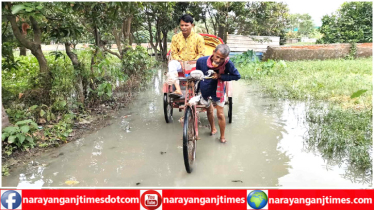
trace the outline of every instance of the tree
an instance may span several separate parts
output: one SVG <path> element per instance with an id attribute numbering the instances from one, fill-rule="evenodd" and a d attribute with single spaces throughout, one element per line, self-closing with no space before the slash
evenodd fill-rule
<path id="1" fill-rule="evenodd" d="M 245 5 L 245 2 L 210 2 L 205 4 L 205 9 L 206 13 L 210 15 L 208 20 L 213 27 L 213 31 L 214 35 L 222 38 L 225 43 L 227 40 L 227 33 L 234 33 L 236 29 L 237 24 L 235 24 L 240 17 L 245 14 L 243 9 Z M 207 24 L 205 24 L 207 29 L 208 30 Z"/>
<path id="2" fill-rule="evenodd" d="M 241 18 L 239 25 L 239 34 L 253 35 L 264 36 L 278 36 L 282 35 L 289 24 L 289 11 L 288 7 L 285 3 L 271 2 L 247 2 L 245 6 L 245 10 L 248 15 Z"/>
<path id="3" fill-rule="evenodd" d="M 144 17 L 146 21 L 146 26 L 149 33 L 150 44 L 154 51 L 157 57 L 158 52 L 162 53 L 161 54 L 161 59 L 166 60 L 167 48 L 167 37 L 168 31 L 174 29 L 177 25 L 177 21 L 172 18 L 174 10 L 175 2 L 164 2 L 160 3 L 156 3 L 147 3 L 145 6 Z M 152 26 L 156 29 L 154 31 Z"/>
<path id="4" fill-rule="evenodd" d="M 41 44 L 42 32 L 39 25 L 38 20 L 43 19 L 42 13 L 43 7 L 44 9 L 43 3 L 39 2 L 29 2 L 17 4 L 8 2 L 3 5 L 3 10 L 6 14 L 7 20 L 10 22 L 13 33 L 17 40 L 25 47 L 30 50 L 33 55 L 37 58 L 39 65 L 41 73 L 45 76 L 50 77 L 50 72 L 48 68 L 48 64 L 46 59 L 41 49 Z M 21 31 L 17 23 L 21 19 L 29 19 L 33 35 L 32 39 L 27 38 L 26 34 Z"/>
<path id="5" fill-rule="evenodd" d="M 325 15 L 322 19 L 322 25 L 320 31 L 324 36 L 320 39 L 316 41 L 319 43 L 339 43 L 362 42 L 372 42 L 372 2 L 347 2 L 342 4 L 338 11 L 330 15 Z"/>
<path id="6" fill-rule="evenodd" d="M 79 18 L 72 8 L 74 5 L 67 2 L 53 2 L 45 5 L 45 11 L 44 15 L 46 19 L 46 29 L 48 37 L 64 44 L 66 53 L 70 59 L 74 68 L 76 77 L 76 81 L 74 85 L 77 92 L 78 101 L 84 104 L 85 95 L 84 94 L 83 76 L 82 75 L 83 69 L 82 65 L 79 60 L 77 54 L 72 51 L 71 46 L 77 44 L 79 39 L 83 36 L 84 32 L 83 27 L 78 20 Z"/>
<path id="7" fill-rule="evenodd" d="M 289 28 L 292 32 L 296 28 L 298 29 L 298 33 L 302 36 L 308 36 L 313 32 L 314 28 L 312 17 L 308 14 L 301 14 L 295 13 L 297 14 L 291 14 L 290 17 L 290 24 Z"/>

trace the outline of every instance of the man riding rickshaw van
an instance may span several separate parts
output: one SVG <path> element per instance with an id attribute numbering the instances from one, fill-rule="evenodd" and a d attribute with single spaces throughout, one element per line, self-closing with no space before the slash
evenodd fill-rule
<path id="1" fill-rule="evenodd" d="M 186 61 L 192 60 L 196 60 L 201 57 L 205 55 L 205 43 L 203 37 L 192 30 L 194 20 L 190 15 L 186 14 L 180 17 L 179 21 L 181 32 L 180 32 L 172 37 L 171 48 L 171 59 L 168 64 L 167 80 L 169 84 L 174 84 L 176 89 L 174 92 L 170 93 L 170 97 L 178 98 L 183 96 L 180 86 L 178 76 L 178 72 L 182 72 L 182 67 L 181 62 Z"/>

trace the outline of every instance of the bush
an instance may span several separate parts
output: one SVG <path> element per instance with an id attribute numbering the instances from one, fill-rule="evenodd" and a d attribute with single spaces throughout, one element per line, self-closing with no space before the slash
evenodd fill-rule
<path id="1" fill-rule="evenodd" d="M 123 69 L 125 73 L 126 74 L 130 76 L 136 74 L 140 76 L 146 75 L 148 70 L 150 66 L 150 57 L 147 52 L 146 49 L 138 45 L 135 49 L 129 48 L 126 49 L 126 53 L 123 56 L 122 65 L 123 63 Z"/>
<path id="2" fill-rule="evenodd" d="M 38 129 L 38 127 L 36 123 L 31 120 L 23 120 L 25 121 L 20 121 L 15 124 L 15 126 L 10 126 L 3 129 L 2 138 L 2 142 L 7 141 L 5 142 L 6 146 L 11 144 L 16 145 L 17 148 L 26 149 L 34 146 L 35 145 L 34 140 L 32 133 Z M 8 150 L 8 154 L 9 156 L 9 152 Z"/>
<path id="3" fill-rule="evenodd" d="M 258 58 L 253 50 L 249 50 L 243 54 L 237 55 L 231 60 L 235 63 L 236 66 L 239 70 L 243 78 L 252 79 L 259 78 L 264 76 L 275 75 L 281 73 L 287 66 L 285 62 L 283 61 L 279 61 L 269 60 L 265 62 L 260 62 Z"/>

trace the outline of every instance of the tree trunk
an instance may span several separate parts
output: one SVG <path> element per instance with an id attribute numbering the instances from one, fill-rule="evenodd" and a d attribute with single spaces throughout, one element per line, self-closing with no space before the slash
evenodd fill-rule
<path id="1" fill-rule="evenodd" d="M 131 47 L 134 41 L 134 35 L 132 31 L 130 34 L 129 44 Z"/>
<path id="2" fill-rule="evenodd" d="M 217 31 L 216 22 L 218 25 L 218 22 L 215 16 L 217 15 L 213 16 L 212 15 L 210 11 L 211 10 L 207 8 L 208 10 L 208 14 L 209 12 L 210 19 L 213 25 L 214 35 L 217 35 Z M 214 19 L 215 17 L 216 21 L 215 23 Z"/>
<path id="3" fill-rule="evenodd" d="M 92 90 L 94 90 L 96 89 L 95 82 L 94 69 L 93 69 L 96 62 L 97 56 L 100 46 L 100 36 L 99 32 L 96 25 L 95 27 L 94 25 L 94 30 L 93 30 L 95 41 L 96 48 L 91 58 L 91 64 L 90 68 L 91 72 L 91 81 L 93 81 L 94 82 L 89 82 L 89 85 Z"/>
<path id="4" fill-rule="evenodd" d="M 220 22 L 219 24 L 218 31 L 218 37 L 222 38 L 223 40 L 224 36 L 224 24 Z"/>
<path id="5" fill-rule="evenodd" d="M 70 48 L 71 44 L 67 42 L 66 41 L 65 46 L 66 53 L 72 62 L 75 71 L 77 76 L 77 80 L 75 84 L 74 83 L 77 93 L 78 97 L 78 101 L 84 104 L 84 99 L 85 99 L 83 91 L 83 87 L 81 70 L 81 65 L 76 54 L 72 52 Z"/>
<path id="6" fill-rule="evenodd" d="M 120 35 L 121 37 L 121 31 L 117 31 L 117 29 L 113 29 L 113 32 L 112 32 L 115 38 L 115 40 L 119 54 L 119 59 L 122 60 L 123 56 L 123 51 L 122 49 Z"/>
<path id="7" fill-rule="evenodd" d="M 95 26 L 94 29 L 93 34 L 94 32 L 94 36 L 96 48 L 93 55 L 91 59 L 91 71 L 93 77 L 94 75 L 93 68 L 93 64 L 94 65 L 96 61 L 96 57 L 98 52 L 98 48 L 100 47 L 100 36 L 99 32 L 97 28 L 97 26 Z"/>
<path id="8" fill-rule="evenodd" d="M 216 22 L 218 26 L 218 36 L 223 39 L 224 37 L 224 33 L 225 25 L 226 21 L 225 20 L 224 13 L 220 11 L 216 14 L 216 20 L 217 20 Z"/>
<path id="9" fill-rule="evenodd" d="M 44 74 L 49 77 L 49 75 L 50 77 L 49 72 L 50 74 L 47 61 L 41 49 L 41 45 L 34 45 L 32 49 L 30 49 L 32 54 L 37 58 L 39 64 L 40 70 L 40 72 Z"/>
<path id="10" fill-rule="evenodd" d="M 167 53 L 167 35 L 168 31 L 164 31 L 162 32 L 163 36 L 163 46 L 162 57 L 165 62 L 167 59 L 166 57 Z"/>
<path id="11" fill-rule="evenodd" d="M 153 49 L 155 53 L 155 57 L 157 61 L 158 57 L 157 54 L 157 50 L 158 42 L 156 38 L 156 44 L 154 44 L 153 40 L 154 38 L 152 30 L 152 24 L 150 19 L 147 14 L 147 19 L 148 29 L 150 36 L 150 44 Z"/>
<path id="12" fill-rule="evenodd" d="M 125 45 L 131 45 L 130 42 L 131 28 L 131 24 L 133 16 L 132 15 L 130 16 L 126 19 L 124 20 L 122 29 L 123 31 L 124 37 L 124 41 Z"/>
<path id="13" fill-rule="evenodd" d="M 20 47 L 19 48 L 20 52 L 20 56 L 26 56 L 26 48 L 22 46 Z"/>
<path id="14" fill-rule="evenodd" d="M 209 34 L 209 31 L 207 26 L 206 19 L 204 19 L 204 22 L 207 34 Z"/>
<path id="15" fill-rule="evenodd" d="M 28 40 L 24 34 L 22 34 L 17 25 L 16 21 L 16 17 L 13 15 L 8 15 L 7 18 L 11 24 L 12 28 L 12 30 L 17 40 L 26 48 L 30 50 L 33 55 L 37 58 L 39 64 L 40 70 L 41 73 L 45 73 L 45 75 L 49 77 L 50 72 L 49 71 L 47 61 L 41 49 L 41 35 L 42 37 L 41 31 L 35 19 L 31 16 L 30 15 L 30 20 L 32 24 L 32 28 L 34 33 L 34 40 L 32 41 Z"/>

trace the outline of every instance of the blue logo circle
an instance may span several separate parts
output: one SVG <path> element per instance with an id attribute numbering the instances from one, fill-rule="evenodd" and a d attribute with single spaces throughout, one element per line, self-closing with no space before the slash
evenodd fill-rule
<path id="1" fill-rule="evenodd" d="M 247 197 L 247 202 L 250 207 L 254 209 L 260 209 L 264 208 L 267 204 L 268 203 L 268 199 L 267 194 L 260 190 L 255 190 L 251 192 L 250 192 Z"/>
<path id="2" fill-rule="evenodd" d="M 9 190 L 2 194 L 1 199 L 1 204 L 7 209 L 17 209 L 21 204 L 22 200 L 21 196 L 18 192 L 13 190 Z"/>

